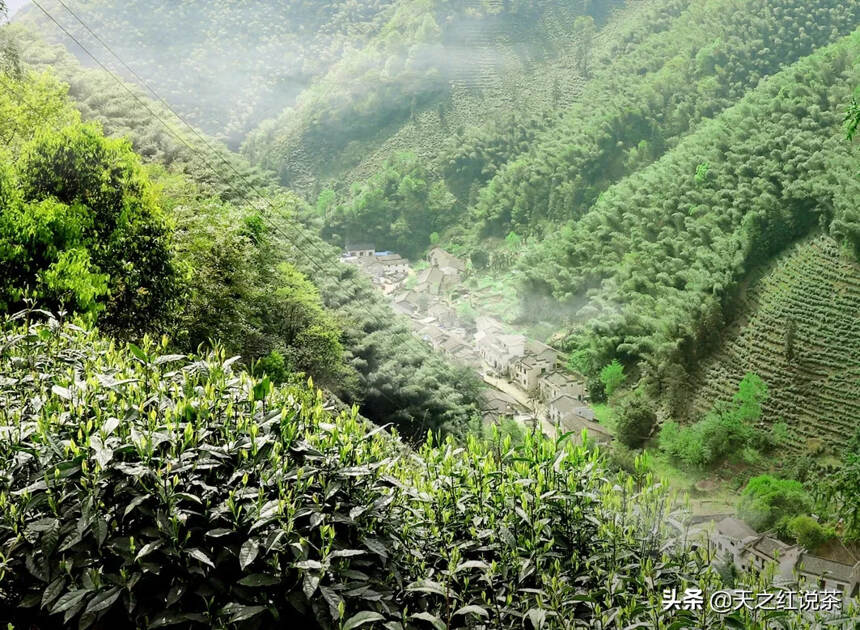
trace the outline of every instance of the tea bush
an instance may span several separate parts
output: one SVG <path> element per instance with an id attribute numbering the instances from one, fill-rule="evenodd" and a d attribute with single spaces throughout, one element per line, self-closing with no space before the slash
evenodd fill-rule
<path id="1" fill-rule="evenodd" d="M 163 354 L 167 339 L 122 347 L 94 332 L 32 310 L 7 319 L 0 334 L 0 619 L 21 627 L 215 627 L 388 628 L 589 628 L 654 627 L 721 627 L 725 619 L 700 611 L 661 612 L 662 589 L 715 586 L 717 578 L 702 555 L 664 529 L 671 503 L 665 489 L 644 473 L 609 475 L 597 450 L 528 434 L 515 449 L 507 437 L 458 445 L 451 439 L 413 451 L 382 428 L 372 428 L 352 411 L 335 416 L 312 385 L 275 387 L 235 368 L 235 360 L 217 351 L 202 357 Z M 748 620 L 741 611 L 730 618 L 742 625 Z"/>

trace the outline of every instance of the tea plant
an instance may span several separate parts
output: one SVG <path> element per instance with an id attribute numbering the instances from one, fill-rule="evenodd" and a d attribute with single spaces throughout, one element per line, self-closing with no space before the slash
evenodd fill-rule
<path id="1" fill-rule="evenodd" d="M 668 588 L 717 588 L 720 580 L 708 564 L 711 555 L 666 528 L 672 501 L 666 490 L 638 465 L 633 474 L 610 475 L 596 449 L 528 434 L 516 449 L 509 438 L 428 443 L 415 452 L 381 427 L 373 428 L 353 412 L 330 413 L 323 394 L 311 385 L 274 387 L 267 378 L 254 379 L 218 350 L 198 358 L 164 353 L 167 339 L 122 347 L 91 330 L 30 310 L 7 319 L 0 334 L 0 618 L 21 627 L 293 627 L 350 630 L 357 628 L 528 628 L 719 627 L 733 620 L 736 627 L 765 628 L 749 612 L 722 618 L 705 611 L 661 611 L 661 593 Z"/>

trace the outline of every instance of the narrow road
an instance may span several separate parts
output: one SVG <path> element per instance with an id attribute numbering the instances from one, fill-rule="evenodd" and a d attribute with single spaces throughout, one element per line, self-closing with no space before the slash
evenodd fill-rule
<path id="1" fill-rule="evenodd" d="M 482 370 L 481 375 L 484 381 L 489 385 L 509 395 L 515 399 L 521 404 L 534 412 L 535 416 L 541 424 L 541 431 L 552 438 L 556 438 L 556 427 L 547 418 L 545 406 L 536 401 L 530 400 L 527 394 L 518 387 L 506 380 L 492 376 Z"/>

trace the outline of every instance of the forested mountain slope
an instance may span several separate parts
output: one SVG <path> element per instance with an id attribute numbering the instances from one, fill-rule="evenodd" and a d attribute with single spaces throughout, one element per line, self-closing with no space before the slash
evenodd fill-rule
<path id="1" fill-rule="evenodd" d="M 209 134 L 236 146 L 253 127 L 293 104 L 298 95 L 341 58 L 379 32 L 395 4 L 394 0 L 363 0 L 354 3 L 341 0 L 306 0 L 214 3 L 207 0 L 184 2 L 163 2 L 156 0 L 111 1 L 45 0 L 39 3 L 84 45 L 102 55 L 107 53 L 93 35 L 64 8 L 63 3 L 182 115 Z M 32 6 L 15 20 L 35 27 L 52 41 L 64 43 L 88 67 L 93 62 L 36 7 Z M 108 55 L 106 64 L 131 81 L 135 77 Z"/>
<path id="2" fill-rule="evenodd" d="M 626 361 L 646 359 L 650 384 L 672 400 L 683 391 L 686 372 L 717 343 L 724 323 L 736 314 L 732 298 L 744 276 L 794 241 L 820 227 L 828 231 L 849 254 L 857 257 L 860 240 L 857 200 L 860 196 L 855 159 L 841 124 L 858 71 L 859 31 L 766 80 L 731 109 L 704 124 L 654 164 L 619 182 L 603 193 L 588 213 L 530 249 L 520 267 L 526 278 L 526 294 L 550 295 L 569 308 L 567 316 L 586 324 L 572 345 L 587 370 L 606 364 L 614 355 Z"/>
<path id="3" fill-rule="evenodd" d="M 426 248 L 434 231 L 470 251 L 487 252 L 489 237 L 503 237 L 511 231 L 540 238 L 585 213 L 607 187 L 654 162 L 700 124 L 730 107 L 765 77 L 851 32 L 860 19 L 858 4 L 819 0 L 811 3 L 792 0 L 709 1 L 659 0 L 621 9 L 599 30 L 588 35 L 576 31 L 577 20 L 552 22 L 567 31 L 573 43 L 509 73 L 505 92 L 515 96 L 509 102 L 496 93 L 480 94 L 488 110 L 463 108 L 472 121 L 461 126 L 456 105 L 423 113 L 413 127 L 428 136 L 445 135 L 442 144 L 407 143 L 405 132 L 396 136 L 403 144 L 383 143 L 382 153 L 374 153 L 371 141 L 359 145 L 373 163 L 385 163 L 354 191 L 341 191 L 320 200 L 328 237 L 340 241 L 361 236 L 365 227 L 378 228 L 372 237 L 409 252 Z M 398 184 L 417 179 L 436 192 L 423 225 L 410 221 L 410 204 L 399 198 Z M 416 155 L 400 159 L 397 152 L 407 149 Z M 488 104 L 504 103 L 503 113 Z M 280 169 L 278 161 L 264 163 Z"/>
<path id="4" fill-rule="evenodd" d="M 484 233 L 506 234 L 509 229 L 534 233 L 543 220 L 554 223 L 581 216 L 610 184 L 650 163 L 672 147 L 701 121 L 712 117 L 736 102 L 763 78 L 849 33 L 860 23 L 859 4 L 827 0 L 711 0 L 707 2 L 673 1 L 653 14 L 668 20 L 665 30 L 656 28 L 618 46 L 613 62 L 589 83 L 579 101 L 565 113 L 564 120 L 536 142 L 527 154 L 507 164 L 482 192 L 473 217 L 483 224 Z"/>
<path id="5" fill-rule="evenodd" d="M 535 64 L 569 53 L 578 35 L 570 33 L 578 17 L 588 17 L 585 27 L 591 37 L 595 19 L 602 22 L 620 2 L 588 3 L 562 3 L 533 0 L 506 2 L 408 0 L 398 4 L 396 13 L 381 34 L 360 51 L 337 64 L 299 99 L 296 107 L 267 122 L 250 136 L 243 149 L 252 161 L 277 171 L 285 184 L 293 185 L 307 194 L 315 194 L 321 185 L 331 182 L 343 187 L 381 165 L 385 157 L 397 151 L 410 150 L 430 159 L 455 129 L 480 120 L 490 112 L 518 110 L 540 102 L 533 93 L 549 92 L 553 85 L 559 99 L 576 92 L 579 73 L 569 65 L 563 71 L 542 63 L 542 72 L 534 72 Z M 523 86 L 527 75 L 535 79 L 528 87 Z"/>
<path id="6" fill-rule="evenodd" d="M 177 224 L 177 253 L 191 268 L 192 298 L 183 301 L 184 313 L 172 335 L 193 347 L 213 337 L 250 361 L 263 357 L 278 362 L 272 351 L 291 361 L 326 349 L 336 350 L 331 334 L 336 334 L 353 377 L 329 375 L 328 385 L 348 402 L 359 402 L 364 415 L 381 423 L 395 422 L 404 434 L 423 435 L 429 430 L 463 432 L 470 421 L 477 388 L 474 378 L 451 367 L 412 337 L 406 326 L 391 314 L 390 308 L 356 269 L 338 263 L 338 252 L 296 221 L 302 200 L 277 186 L 238 157 L 193 134 L 173 120 L 166 130 L 158 119 L 171 120 L 169 111 L 141 96 L 136 99 L 100 71 L 84 70 L 60 47 L 47 47 L 29 32 L 17 27 L 3 30 L 29 62 L 20 81 L 9 75 L 2 76 L 10 123 L 29 136 L 47 125 L 58 125 L 76 105 L 87 119 L 100 122 L 108 133 L 131 138 L 132 146 L 151 161 L 149 173 L 159 193 L 159 203 Z M 283 305 L 306 305 L 320 298 L 333 328 L 308 326 L 305 333 L 290 328 L 296 313 Z M 64 88 L 50 76 L 54 71 L 70 85 L 70 102 L 64 101 Z M 33 75 L 30 70 L 52 68 L 47 75 Z M 289 272 L 293 268 L 305 275 L 313 285 Z"/>
<path id="7" fill-rule="evenodd" d="M 765 417 L 772 422 L 785 422 L 792 433 L 783 446 L 799 452 L 814 452 L 823 445 L 837 450 L 854 434 L 860 414 L 860 263 L 840 250 L 837 243 L 827 236 L 820 235 L 795 245 L 768 265 L 762 277 L 752 280 L 739 299 L 741 316 L 736 324 L 728 328 L 718 351 L 706 359 L 691 376 L 694 395 L 690 401 L 694 417 L 702 415 L 716 400 L 730 400 L 735 384 L 748 372 L 757 373 L 769 384 L 769 398 L 765 405 Z"/>

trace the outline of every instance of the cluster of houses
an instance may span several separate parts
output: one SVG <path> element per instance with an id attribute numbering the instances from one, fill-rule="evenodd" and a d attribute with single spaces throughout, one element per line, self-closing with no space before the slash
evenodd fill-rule
<path id="1" fill-rule="evenodd" d="M 418 273 L 415 289 L 418 293 L 422 293 L 434 296 L 443 296 L 459 284 L 467 267 L 465 262 L 440 248 L 436 247 L 430 250 L 427 257 L 429 266 Z"/>
<path id="2" fill-rule="evenodd" d="M 592 438 L 600 442 L 610 442 L 611 436 L 595 419 L 593 411 L 588 407 L 585 386 L 562 369 L 558 352 L 549 346 L 517 334 L 510 334 L 499 321 L 486 317 L 478 317 L 474 325 L 467 328 L 458 313 L 445 301 L 444 296 L 459 285 L 468 265 L 462 260 L 438 247 L 431 249 L 427 256 L 428 266 L 417 273 L 414 284 L 405 282 L 411 268 L 408 261 L 390 252 L 377 252 L 372 244 L 350 244 L 343 255 L 342 261 L 359 265 L 392 300 L 394 309 L 407 316 L 418 336 L 439 352 L 462 364 L 478 370 L 485 370 L 512 383 L 546 406 L 546 413 L 550 422 L 566 431 L 580 432 L 586 428 Z M 532 420 L 535 414 L 511 396 L 493 389 L 484 398 L 484 418 L 504 416 L 525 420 L 528 415 Z"/>
<path id="3" fill-rule="evenodd" d="M 466 270 L 466 263 L 440 248 L 433 248 L 428 255 L 429 266 L 418 272 L 414 286 L 410 289 L 400 286 L 392 296 L 394 309 L 410 318 L 413 327 L 420 338 L 432 346 L 435 350 L 444 354 L 461 364 L 480 369 L 481 361 L 471 341 L 471 334 L 464 326 L 457 312 L 441 298 L 461 282 L 461 274 Z"/>
<path id="4" fill-rule="evenodd" d="M 408 275 L 410 268 L 409 261 L 398 254 L 388 251 L 376 252 L 374 244 L 357 243 L 348 244 L 341 258 L 342 262 L 358 265 L 386 295 L 393 293 L 396 289 Z"/>
<path id="5" fill-rule="evenodd" d="M 814 586 L 821 590 L 838 591 L 845 598 L 859 597 L 860 593 L 860 561 L 853 558 L 841 562 L 815 555 L 800 546 L 787 544 L 766 534 L 758 533 L 743 521 L 728 515 L 715 523 L 710 533 L 710 538 L 721 560 L 733 563 L 739 570 L 764 572 L 769 567 L 774 567 L 774 581 L 782 586 L 800 583 Z"/>
<path id="6" fill-rule="evenodd" d="M 482 412 L 482 418 L 486 424 L 497 422 L 500 417 L 508 417 L 522 423 L 530 424 L 536 421 L 533 412 L 516 400 L 513 396 L 494 388 L 488 388 L 481 394 Z"/>
<path id="7" fill-rule="evenodd" d="M 476 321 L 475 346 L 484 364 L 497 375 L 509 380 L 538 400 L 545 404 L 549 421 L 567 431 L 579 431 L 587 429 L 592 438 L 599 442 L 611 441 L 611 434 L 595 420 L 594 412 L 587 404 L 587 394 L 584 384 L 562 369 L 559 353 L 550 346 L 518 334 L 508 334 L 501 323 L 489 317 L 478 317 Z"/>

